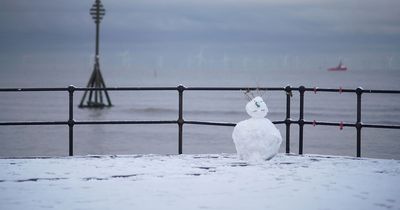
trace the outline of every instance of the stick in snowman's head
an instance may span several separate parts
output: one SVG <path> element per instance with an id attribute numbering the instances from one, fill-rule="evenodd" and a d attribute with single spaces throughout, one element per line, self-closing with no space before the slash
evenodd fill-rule
<path id="1" fill-rule="evenodd" d="M 255 97 L 253 96 L 255 95 L 248 90 L 244 94 L 248 97 L 249 101 L 246 105 L 246 111 L 252 118 L 256 118 L 258 119 L 263 118 L 267 115 L 268 111 L 268 108 L 266 104 L 263 100 L 261 96 L 257 96 Z"/>

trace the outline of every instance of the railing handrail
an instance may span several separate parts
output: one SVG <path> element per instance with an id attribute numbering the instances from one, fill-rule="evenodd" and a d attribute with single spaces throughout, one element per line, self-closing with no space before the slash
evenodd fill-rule
<path id="1" fill-rule="evenodd" d="M 193 90 L 202 91 L 240 91 L 249 90 L 272 91 L 284 91 L 288 87 L 289 87 L 291 91 L 299 91 L 301 86 L 299 87 L 290 87 L 290 86 L 282 87 L 233 87 L 198 87 L 195 86 L 191 87 L 184 87 L 184 90 L 189 91 L 195 91 Z M 161 86 L 157 87 L 153 86 L 145 87 L 147 86 L 141 87 L 130 86 L 128 87 L 110 87 L 102 88 L 80 87 L 74 87 L 74 91 L 98 90 L 117 91 L 143 91 L 172 90 L 177 90 L 177 87 L 171 86 Z M 50 88 L 34 87 L 36 88 L 29 87 L 24 88 L 0 88 L 0 92 L 23 92 L 60 91 L 68 91 L 69 87 L 60 87 Z M 304 91 L 313 92 L 334 92 L 353 93 L 357 92 L 357 87 L 356 89 L 346 88 L 322 88 L 316 87 L 308 88 L 304 87 Z M 382 89 L 361 89 L 362 93 L 379 93 L 396 94 L 400 94 L 400 90 Z"/>
<path id="2" fill-rule="evenodd" d="M 177 90 L 177 87 L 166 86 L 154 87 L 155 86 L 147 87 L 105 87 L 107 88 L 99 87 L 74 87 L 74 91 L 88 91 L 86 90 L 101 91 L 105 90 L 108 91 L 150 91 L 173 90 Z M 206 91 L 231 91 L 252 90 L 256 90 L 281 91 L 285 90 L 284 88 L 270 87 L 187 87 L 181 86 L 187 91 L 191 90 Z M 34 92 L 45 91 L 43 92 L 50 91 L 68 91 L 68 87 L 61 87 L 59 88 L 0 88 L 0 92 Z"/>
<path id="3" fill-rule="evenodd" d="M 175 87 L 168 86 L 160 87 L 114 87 L 98 88 L 76 87 L 72 86 L 57 88 L 0 88 L 0 92 L 43 92 L 66 91 L 69 93 L 69 116 L 68 120 L 62 121 L 14 121 L 0 122 L 0 126 L 33 125 L 69 125 L 69 155 L 73 156 L 73 129 L 75 125 L 115 124 L 178 124 L 178 153 L 182 155 L 183 135 L 183 125 L 188 124 L 218 126 L 235 126 L 237 123 L 229 122 L 217 122 L 205 121 L 185 120 L 183 117 L 183 95 L 184 91 L 251 91 L 255 90 L 268 91 L 282 91 L 286 93 L 286 118 L 281 121 L 273 121 L 274 124 L 286 124 L 286 153 L 290 153 L 290 132 L 291 124 L 295 124 L 299 125 L 299 154 L 303 154 L 303 130 L 305 125 L 340 126 L 340 128 L 347 127 L 354 127 L 357 131 L 357 157 L 361 157 L 361 131 L 362 127 L 369 128 L 396 129 L 400 129 L 400 125 L 374 124 L 366 124 L 361 121 L 361 97 L 363 93 L 392 94 L 400 94 L 400 90 L 390 90 L 364 89 L 360 87 L 355 89 L 343 88 L 318 88 L 320 87 L 307 88 L 303 86 L 295 87 L 288 86 L 284 87 L 186 87 L 182 85 Z M 178 109 L 178 120 L 106 120 L 98 121 L 76 120 L 74 118 L 73 100 L 75 91 L 87 91 L 89 90 L 96 91 L 101 91 L 105 90 L 110 91 L 178 91 L 178 98 L 179 102 Z M 356 93 L 357 97 L 357 117 L 355 123 L 346 122 L 307 121 L 304 117 L 304 96 L 305 92 L 328 92 L 351 93 Z M 300 105 L 299 120 L 291 120 L 291 97 L 293 91 L 298 91 L 300 95 Z"/>

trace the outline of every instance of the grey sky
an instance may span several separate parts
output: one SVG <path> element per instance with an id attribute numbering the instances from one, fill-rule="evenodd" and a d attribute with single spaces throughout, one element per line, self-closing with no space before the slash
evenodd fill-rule
<path id="1" fill-rule="evenodd" d="M 367 61 L 375 68 L 386 65 L 395 68 L 400 68 L 400 0 L 384 0 L 380 1 L 368 0 L 329 0 L 325 1 L 307 0 L 221 0 L 217 1 L 205 0 L 190 1 L 186 0 L 103 0 L 106 12 L 101 29 L 101 52 L 108 56 L 109 62 L 122 65 L 141 61 L 140 67 L 144 68 L 166 62 L 160 60 L 196 62 L 201 58 L 210 64 L 208 68 L 218 67 L 229 59 L 240 60 L 244 62 L 262 63 L 261 59 L 279 59 L 279 62 L 269 62 L 273 68 L 279 68 L 279 63 L 283 64 L 294 57 L 311 60 L 303 68 L 312 68 L 333 63 L 341 58 L 357 68 L 364 68 Z M 21 57 L 43 55 L 43 59 L 53 54 L 92 55 L 94 48 L 94 24 L 89 15 L 92 0 L 80 1 L 48 0 L 1 0 L 0 5 L 0 60 L 5 61 L 18 61 Z M 182 66 L 168 66 L 172 68 L 185 68 Z"/>

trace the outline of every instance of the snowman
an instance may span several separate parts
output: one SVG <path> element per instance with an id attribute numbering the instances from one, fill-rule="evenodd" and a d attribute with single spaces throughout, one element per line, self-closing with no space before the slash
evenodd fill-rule
<path id="1" fill-rule="evenodd" d="M 232 136 L 236 149 L 238 155 L 240 159 L 248 161 L 261 161 L 268 160 L 272 158 L 278 153 L 282 140 L 281 135 L 279 131 L 269 119 L 265 118 L 268 112 L 268 109 L 266 104 L 260 96 L 257 96 L 247 103 L 246 107 L 246 111 L 250 116 L 251 118 L 240 122 L 235 126 L 233 131 Z"/>

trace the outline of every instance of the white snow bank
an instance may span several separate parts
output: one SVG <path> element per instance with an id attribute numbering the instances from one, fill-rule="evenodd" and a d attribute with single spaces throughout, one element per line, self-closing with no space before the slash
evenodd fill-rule
<path id="1" fill-rule="evenodd" d="M 155 155 L 133 156 L 103 156 L 37 159 L 0 159 L 0 209 L 168 209 L 353 209 L 400 209 L 400 160 L 362 159 L 313 155 L 299 156 L 279 154 L 271 160 L 260 164 L 250 165 L 237 159 L 235 155 L 221 155 L 175 155 L 167 156 Z"/>

